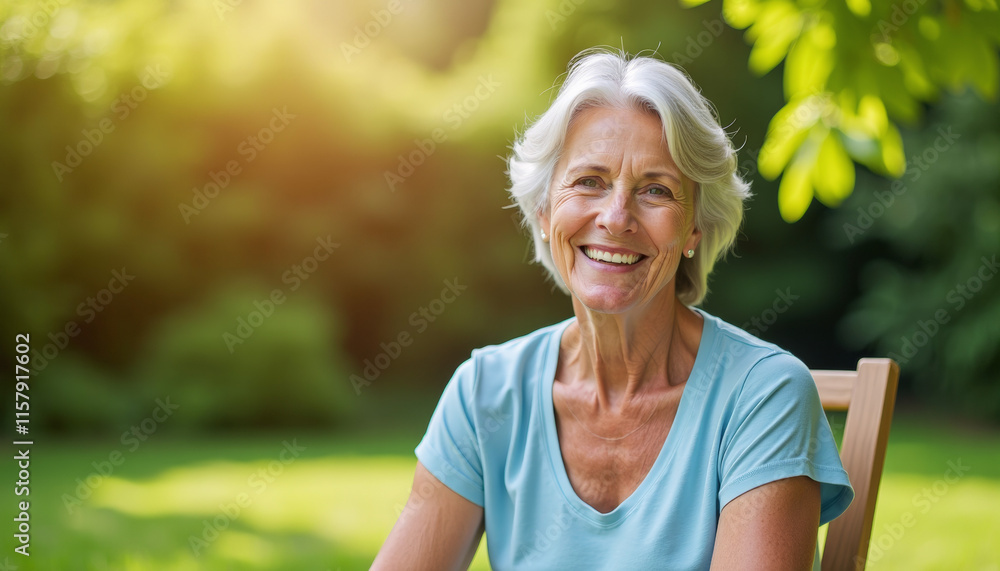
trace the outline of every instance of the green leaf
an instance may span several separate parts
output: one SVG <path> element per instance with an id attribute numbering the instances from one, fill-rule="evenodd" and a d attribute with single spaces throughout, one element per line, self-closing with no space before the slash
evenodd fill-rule
<path id="1" fill-rule="evenodd" d="M 846 3 L 850 11 L 860 18 L 865 18 L 871 13 L 871 4 L 869 0 L 847 0 Z"/>
<path id="2" fill-rule="evenodd" d="M 812 170 L 812 179 L 815 190 L 816 197 L 827 206 L 834 207 L 838 206 L 853 190 L 855 182 L 855 167 L 835 132 L 830 132 L 825 138 L 820 146 L 819 152 Z"/>
<path id="3" fill-rule="evenodd" d="M 748 32 L 748 36 L 755 42 L 749 58 L 749 67 L 755 72 L 762 75 L 774 68 L 786 55 L 791 44 L 800 34 L 802 27 L 802 13 L 790 3 L 782 1 L 773 1 L 762 5 L 757 19 Z"/>
<path id="4" fill-rule="evenodd" d="M 842 143 L 850 157 L 856 161 L 867 166 L 873 170 L 881 170 L 882 166 L 881 151 L 880 145 L 875 139 L 857 134 L 842 133 Z"/>
<path id="5" fill-rule="evenodd" d="M 782 171 L 803 142 L 809 129 L 813 126 L 818 119 L 818 112 L 813 108 L 817 105 L 811 97 L 795 103 L 789 103 L 776 113 L 769 126 L 767 135 L 758 157 L 758 169 L 761 175 L 770 180 L 776 178 Z"/>
<path id="6" fill-rule="evenodd" d="M 885 106 L 883 102 L 879 97 L 869 94 L 862 97 L 858 105 L 858 110 L 857 117 L 863 124 L 866 131 L 876 135 L 880 135 L 884 133 L 888 126 L 888 118 Z"/>
<path id="7" fill-rule="evenodd" d="M 970 68 L 969 81 L 984 99 L 990 100 L 996 98 L 998 87 L 998 68 L 1000 64 L 996 51 L 990 48 L 989 44 L 983 39 L 979 38 L 974 42 L 975 46 L 969 52 L 977 55 L 970 57 L 969 64 Z"/>
<path id="8" fill-rule="evenodd" d="M 785 173 L 780 183 L 778 193 L 779 212 L 786 222 L 794 222 L 800 219 L 807 209 L 813 199 L 813 189 L 810 182 L 810 169 L 800 161 L 796 161 Z"/>
<path id="9" fill-rule="evenodd" d="M 919 118 L 922 110 L 919 102 L 907 89 L 908 85 L 906 71 L 894 69 L 885 73 L 879 85 L 881 98 L 887 113 L 898 119 L 908 122 L 916 122 Z M 934 91 L 922 91 L 928 95 L 924 100 L 934 95 Z M 904 79 L 900 82 L 900 72 L 902 73 Z"/>
<path id="10" fill-rule="evenodd" d="M 790 99 L 826 90 L 826 84 L 834 65 L 831 49 L 836 43 L 836 34 L 828 24 L 817 24 L 805 31 L 802 36 L 789 50 L 784 71 L 784 81 L 786 96 Z"/>
<path id="11" fill-rule="evenodd" d="M 724 0 L 723 7 L 723 16 L 728 23 L 735 29 L 744 29 L 751 25 L 757 19 L 760 9 L 760 3 L 756 0 Z"/>
<path id="12" fill-rule="evenodd" d="M 862 96 L 856 105 L 852 90 L 843 89 L 838 100 L 839 123 L 838 127 L 844 134 L 853 139 L 860 140 L 870 139 L 875 141 L 883 136 L 889 123 L 885 105 L 879 97 L 870 93 Z"/>
<path id="13" fill-rule="evenodd" d="M 965 4 L 975 11 L 990 10 L 994 11 L 998 10 L 998 5 L 996 0 L 965 0 Z"/>
<path id="14" fill-rule="evenodd" d="M 997 10 L 995 0 L 991 0 L 993 6 L 992 11 L 984 11 L 976 14 L 974 24 L 978 29 L 977 35 L 991 40 L 995 43 L 1000 43 L 1000 11 Z"/>
<path id="15" fill-rule="evenodd" d="M 890 125 L 880 140 L 882 148 L 882 161 L 887 172 L 891 175 L 898 178 L 904 174 L 906 166 L 902 140 L 899 132 L 895 125 Z"/>
<path id="16" fill-rule="evenodd" d="M 903 120 L 915 120 L 919 111 L 917 104 L 913 99 L 932 100 L 937 94 L 938 90 L 928 74 L 921 56 L 917 50 L 910 44 L 901 44 L 896 47 L 901 57 L 900 65 L 904 78 L 904 85 L 908 94 L 912 94 L 912 116 L 901 112 L 894 103 L 901 98 L 886 96 L 887 106 Z M 895 86 L 899 88 L 898 83 L 894 82 L 884 82 Z"/>

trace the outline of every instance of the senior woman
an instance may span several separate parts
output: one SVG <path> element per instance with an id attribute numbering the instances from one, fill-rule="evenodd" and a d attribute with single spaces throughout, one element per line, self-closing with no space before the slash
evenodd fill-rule
<path id="1" fill-rule="evenodd" d="M 419 459 L 409 500 L 375 561 L 373 569 L 455 569 L 468 567 L 485 528 L 490 563 L 496 569 L 807 569 L 816 564 L 817 527 L 842 513 L 854 497 L 808 370 L 797 358 L 699 309 L 713 264 L 730 248 L 741 223 L 748 187 L 736 171 L 736 152 L 709 105 L 679 69 L 653 58 L 592 51 L 577 56 L 553 104 L 516 142 L 509 162 L 510 190 L 534 236 L 536 258 L 571 297 L 575 317 L 500 345 L 477 349 L 449 381 L 416 454 Z"/>

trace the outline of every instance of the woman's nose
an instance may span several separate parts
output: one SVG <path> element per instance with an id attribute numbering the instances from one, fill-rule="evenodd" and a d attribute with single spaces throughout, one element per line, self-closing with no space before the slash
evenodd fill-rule
<path id="1" fill-rule="evenodd" d="M 599 211 L 596 221 L 598 227 L 616 236 L 636 229 L 636 222 L 631 209 L 632 205 L 628 192 L 613 190 L 599 207 Z"/>

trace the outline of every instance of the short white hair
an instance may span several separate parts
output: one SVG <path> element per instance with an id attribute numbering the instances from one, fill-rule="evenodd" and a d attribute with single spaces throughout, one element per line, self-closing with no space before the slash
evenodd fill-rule
<path id="1" fill-rule="evenodd" d="M 682 257 L 676 279 L 676 295 L 686 305 L 698 305 L 707 293 L 707 279 L 715 264 L 733 245 L 743 219 L 744 201 L 750 196 L 749 185 L 738 174 L 736 150 L 720 123 L 712 105 L 696 88 L 682 69 L 654 58 L 595 49 L 581 52 L 570 63 L 567 76 L 551 106 L 515 140 L 508 162 L 509 192 L 523 214 L 523 223 L 529 228 L 534 241 L 535 261 L 541 263 L 561 290 L 570 293 L 555 267 L 549 246 L 541 240 L 539 216 L 549 209 L 549 190 L 556 166 L 562 152 L 571 119 L 582 109 L 600 107 L 646 110 L 657 114 L 663 126 L 665 141 L 680 172 L 697 184 L 694 203 L 694 224 L 702 233 L 694 258 Z"/>

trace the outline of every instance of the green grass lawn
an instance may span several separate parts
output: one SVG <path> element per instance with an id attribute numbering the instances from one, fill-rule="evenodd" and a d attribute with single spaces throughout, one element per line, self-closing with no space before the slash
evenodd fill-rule
<path id="1" fill-rule="evenodd" d="M 414 464 L 412 449 L 421 434 L 407 436 L 294 434 L 182 441 L 155 434 L 132 453 L 115 438 L 106 442 L 58 443 L 36 440 L 31 463 L 31 558 L 14 555 L 11 533 L 5 533 L 3 554 L 17 569 L 158 570 L 217 569 L 250 570 L 273 569 L 331 570 L 367 569 L 406 498 Z M 873 534 L 869 569 L 1000 569 L 1000 432 L 964 429 L 910 415 L 898 415 L 893 429 Z M 91 494 L 66 508 L 65 498 L 76 494 L 76 488 L 117 448 L 125 460 L 106 478 L 91 477 Z M 473 569 L 489 569 L 484 545 L 478 553 Z M 302 451 L 281 453 L 293 439 Z M 3 467 L 7 482 L 14 480 L 8 460 Z M 963 467 L 960 477 L 948 472 L 949 464 Z M 6 512 L 13 515 L 13 499 Z"/>

